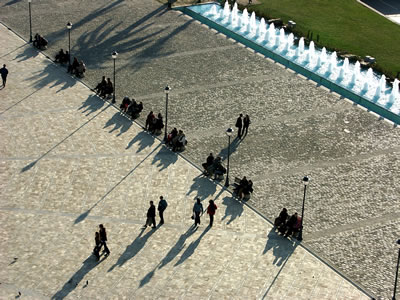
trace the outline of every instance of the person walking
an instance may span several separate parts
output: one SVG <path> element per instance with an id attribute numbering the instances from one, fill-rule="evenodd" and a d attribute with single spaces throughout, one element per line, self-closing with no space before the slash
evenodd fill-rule
<path id="1" fill-rule="evenodd" d="M 158 224 L 163 225 L 164 223 L 164 219 L 163 214 L 168 205 L 167 201 L 162 197 L 164 196 L 160 196 L 160 200 L 158 204 L 159 218 L 160 216 L 160 223 Z"/>
<path id="2" fill-rule="evenodd" d="M 241 113 L 237 120 L 235 126 L 236 127 L 238 128 L 238 133 L 237 137 L 240 139 L 242 135 L 242 131 L 243 123 L 242 119 L 243 115 Z"/>
<path id="3" fill-rule="evenodd" d="M 0 69 L 0 73 L 2 78 L 2 86 L 5 87 L 6 85 L 6 81 L 8 73 L 8 69 L 6 67 L 6 63 L 5 65 L 4 63 L 3 68 Z"/>
<path id="4" fill-rule="evenodd" d="M 101 244 L 100 236 L 99 232 L 96 232 L 95 235 L 95 246 L 93 252 L 93 253 L 96 257 L 97 261 L 99 261 L 100 257 L 99 250 L 100 252 Z"/>
<path id="5" fill-rule="evenodd" d="M 249 126 L 251 123 L 249 116 L 249 115 L 246 114 L 246 115 L 243 120 L 243 130 L 242 135 L 247 136 Z"/>
<path id="6" fill-rule="evenodd" d="M 147 213 L 147 217 L 146 224 L 145 223 L 144 228 L 151 225 L 151 224 L 153 225 L 152 227 L 153 229 L 156 228 L 156 223 L 155 219 L 156 213 L 156 209 L 154 205 L 153 201 L 150 201 L 150 206 Z"/>
<path id="7" fill-rule="evenodd" d="M 104 228 L 103 224 L 100 224 L 99 226 L 99 230 L 100 242 L 99 251 L 100 251 L 102 246 L 104 246 L 103 254 L 104 252 L 106 253 L 105 256 L 106 257 L 110 254 L 110 250 L 108 248 L 106 243 L 107 241 L 107 235 L 105 227 Z"/>
<path id="8" fill-rule="evenodd" d="M 211 201 L 210 199 L 209 204 L 207 208 L 207 213 L 209 216 L 210 220 L 209 227 L 212 227 L 213 225 L 213 221 L 214 217 L 217 207 L 212 199 Z"/>
<path id="9" fill-rule="evenodd" d="M 202 204 L 199 197 L 198 199 L 197 197 L 196 202 L 193 207 L 194 219 L 195 221 L 194 226 L 200 225 L 200 217 L 203 215 L 204 211 Z"/>

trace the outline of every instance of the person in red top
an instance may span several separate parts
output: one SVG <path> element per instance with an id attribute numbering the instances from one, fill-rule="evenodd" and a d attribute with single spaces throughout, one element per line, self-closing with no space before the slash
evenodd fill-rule
<path id="1" fill-rule="evenodd" d="M 216 211 L 217 207 L 212 199 L 211 201 L 210 199 L 209 204 L 207 208 L 207 214 L 209 214 L 210 220 L 209 228 L 210 227 L 212 227 L 213 223 L 214 216 Z"/>

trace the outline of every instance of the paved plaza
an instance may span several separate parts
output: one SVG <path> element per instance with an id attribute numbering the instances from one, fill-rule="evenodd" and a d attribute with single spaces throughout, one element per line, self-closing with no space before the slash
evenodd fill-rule
<path id="1" fill-rule="evenodd" d="M 269 223 L 232 199 L 228 192 L 220 193 L 220 187 L 199 176 L 199 167 L 210 151 L 227 158 L 226 128 L 233 126 L 239 113 L 249 114 L 252 120 L 248 136 L 232 145 L 231 178 L 246 176 L 253 180 L 255 190 L 248 204 L 268 220 L 272 220 L 284 206 L 292 213 L 301 210 L 303 191 L 301 180 L 305 174 L 310 176 L 305 211 L 304 246 L 377 298 L 388 299 L 392 293 L 400 227 L 400 164 L 398 160 L 400 131 L 396 126 L 261 56 L 176 11 L 169 11 L 157 1 L 80 1 L 58 2 L 43 0 L 32 3 L 33 31 L 42 33 L 51 43 L 45 55 L 53 57 L 58 48 L 68 49 L 66 23 L 72 21 L 71 46 L 73 54 L 84 60 L 88 68 L 83 82 L 92 89 L 103 75 L 112 77 L 112 51 L 117 50 L 117 102 L 126 94 L 144 102 L 144 112 L 137 122 L 142 125 L 148 110 L 165 113 L 164 87 L 168 84 L 172 87 L 169 98 L 169 126 L 185 130 L 189 144 L 182 156 L 172 155 L 137 126 L 123 119 L 115 109 L 97 99 L 87 88 L 65 74 L 65 70 L 50 63 L 20 41 L 1 48 L 1 63 L 8 63 L 10 71 L 9 86 L 1 92 L 1 135 L 13 143 L 2 143 L 1 162 L 3 166 L 2 213 L 9 217 L 1 226 L 13 228 L 13 239 L 27 242 L 30 250 L 24 249 L 28 261 L 44 276 L 36 251 L 59 253 L 58 268 L 66 272 L 60 280 L 56 267 L 50 265 L 55 293 L 77 272 L 79 277 L 96 276 L 102 267 L 96 267 L 89 273 L 78 272 L 90 252 L 96 223 L 103 222 L 109 227 L 113 254 L 103 264 L 114 264 L 125 251 L 133 252 L 125 265 L 140 263 L 132 268 L 145 274 L 115 276 L 110 286 L 129 277 L 139 281 L 148 274 L 146 287 L 160 284 L 156 276 L 165 276 L 159 271 L 151 272 L 165 257 L 171 257 L 163 283 L 168 282 L 178 266 L 196 274 L 176 273 L 185 278 L 204 276 L 210 254 L 232 261 L 234 267 L 242 272 L 241 262 L 251 271 L 260 261 L 242 262 L 242 255 L 252 259 L 263 252 L 271 237 Z M 217 198 L 220 219 L 219 224 L 201 237 L 204 227 L 187 237 L 185 233 L 190 225 L 189 212 L 195 195 L 205 199 Z M 144 248 L 139 252 L 126 248 L 138 237 L 149 199 L 156 200 L 161 193 L 176 203 L 169 206 L 169 223 L 149 236 L 144 232 L 133 246 Z M 26 1 L 0 1 L 0 20 L 25 39 L 29 39 L 29 27 Z M 222 261 L 209 277 L 215 285 L 204 293 L 214 298 L 218 281 L 235 288 L 233 294 L 245 293 L 243 277 L 235 278 L 242 283 L 229 282 L 221 277 L 231 272 Z M 39 237 L 39 231 L 48 242 L 24 238 L 22 226 L 26 223 Z M 268 290 L 265 275 L 274 273 L 260 272 L 262 288 L 248 289 L 260 296 Z M 283 261 L 303 248 L 292 244 L 284 247 Z M 173 244 L 152 247 L 151 243 L 165 241 L 164 234 L 171 234 Z M 173 267 L 193 241 L 190 258 Z M 14 274 L 9 284 L 24 287 L 25 279 Z M 218 231 L 221 239 L 239 239 L 238 244 L 213 241 Z M 226 257 L 220 247 L 233 247 L 233 258 Z M 147 254 L 155 256 L 148 267 L 140 257 Z M 5 263 L 9 264 L 15 255 L 9 252 Z M 54 231 L 68 235 L 63 241 Z M 40 293 L 53 296 L 46 287 Z M 90 291 L 86 287 L 69 293 Z M 31 291 L 39 283 L 30 281 Z M 10 266 L 18 269 L 19 259 Z M 247 222 L 256 222 L 260 227 L 251 226 Z M 255 244 L 241 240 L 253 238 Z M 330 285 L 322 278 L 318 284 Z M 238 247 L 256 247 L 250 251 Z M 258 279 L 249 279 L 255 287 Z M 12 84 L 24 85 L 13 90 Z M 114 276 L 115 268 L 106 276 Z M 71 251 L 82 256 L 77 259 Z M 192 267 L 190 261 L 201 266 Z M 192 261 L 198 255 L 203 258 Z"/>

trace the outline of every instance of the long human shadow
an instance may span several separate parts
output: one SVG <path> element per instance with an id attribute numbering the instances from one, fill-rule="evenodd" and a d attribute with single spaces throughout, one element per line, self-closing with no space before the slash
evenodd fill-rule
<path id="1" fill-rule="evenodd" d="M 193 226 L 190 226 L 188 230 L 180 236 L 176 243 L 175 244 L 169 251 L 164 258 L 160 261 L 158 265 L 141 279 L 139 287 L 141 288 L 142 287 L 147 284 L 151 280 L 154 275 L 155 271 L 162 268 L 172 261 L 184 248 L 186 239 L 192 235 L 195 231 L 194 229 L 193 231 Z"/>
<path id="2" fill-rule="evenodd" d="M 51 148 L 34 161 L 30 163 L 21 169 L 21 173 L 25 172 L 29 170 L 38 162 L 52 151 L 57 147 L 68 139 L 90 122 L 100 114 L 106 110 L 107 108 L 111 106 L 111 104 L 108 105 L 108 106 L 103 109 L 93 117 L 86 121 L 72 132 Z"/>
<path id="3" fill-rule="evenodd" d="M 159 151 L 154 157 L 152 163 L 153 165 L 157 163 L 157 167 L 160 167 L 160 171 L 161 171 L 167 168 L 172 164 L 173 164 L 177 161 L 178 157 L 178 155 L 165 147 L 162 147 Z"/>
<path id="4" fill-rule="evenodd" d="M 92 210 L 100 203 L 117 187 L 130 175 L 150 156 L 156 151 L 161 144 L 155 148 L 140 162 L 131 170 L 118 182 L 112 187 L 94 204 L 87 210 L 77 217 L 74 221 L 75 225 L 85 220 Z"/>
<path id="5" fill-rule="evenodd" d="M 30 46 L 26 46 L 26 47 L 23 52 L 22 52 L 15 57 L 14 60 L 16 60 L 19 62 L 21 62 L 29 59 L 34 58 L 39 54 L 38 50 Z"/>
<path id="6" fill-rule="evenodd" d="M 200 243 L 201 240 L 210 229 L 212 227 L 207 226 L 198 238 L 194 241 L 188 246 L 174 266 L 177 266 L 183 263 L 193 254 Z"/>
<path id="7" fill-rule="evenodd" d="M 80 109 L 82 113 L 86 113 L 86 116 L 88 116 L 93 113 L 102 108 L 106 102 L 101 100 L 97 96 L 92 94 L 93 95 L 89 95 L 87 99 L 83 102 L 81 107 L 78 108 L 79 111 Z"/>
<path id="8" fill-rule="evenodd" d="M 268 235 L 266 245 L 262 254 L 266 254 L 271 248 L 275 257 L 273 263 L 280 267 L 278 272 L 264 294 L 262 298 L 265 299 L 271 289 L 278 278 L 279 278 L 280 274 L 286 265 L 291 255 L 292 255 L 299 243 L 295 241 L 295 242 L 289 240 L 280 236 L 272 228 Z"/>
<path id="9" fill-rule="evenodd" d="M 237 218 L 241 216 L 244 210 L 243 205 L 242 203 L 229 196 L 227 196 L 223 198 L 223 202 L 221 203 L 226 206 L 225 211 L 225 215 L 221 218 L 221 222 L 222 221 L 226 219 L 230 216 L 230 218 L 227 222 L 227 224 L 229 224 L 235 220 Z"/>
<path id="10" fill-rule="evenodd" d="M 129 260 L 133 258 L 142 250 L 146 243 L 149 238 L 157 231 L 159 227 L 155 227 L 157 228 L 151 229 L 144 235 L 142 234 L 145 232 L 146 228 L 142 228 L 139 234 L 131 244 L 127 246 L 125 250 L 118 259 L 116 263 L 112 266 L 109 268 L 108 272 L 110 272 L 114 270 L 117 266 L 120 267 L 126 263 Z"/>
<path id="11" fill-rule="evenodd" d="M 4 4 L 3 6 L 9 6 L 19 2 L 23 0 L 10 0 L 10 1 Z"/>
<path id="12" fill-rule="evenodd" d="M 139 142 L 139 147 L 136 152 L 137 153 L 138 153 L 147 147 L 151 147 L 154 143 L 155 142 L 155 138 L 151 135 L 143 131 L 141 131 L 129 142 L 126 148 L 127 149 L 128 149 L 134 144 L 138 142 Z"/>
<path id="13" fill-rule="evenodd" d="M 216 184 L 207 178 L 201 175 L 199 175 L 193 179 L 193 182 L 189 190 L 186 195 L 190 195 L 195 192 L 196 192 L 195 198 L 199 197 L 200 199 L 204 199 L 215 194 L 216 190 Z"/>
<path id="14" fill-rule="evenodd" d="M 230 155 L 237 151 L 237 150 L 239 146 L 242 141 L 242 140 L 236 137 L 237 138 L 234 138 L 230 145 L 229 149 Z M 226 160 L 228 155 L 228 145 L 225 149 L 224 147 L 217 156 L 220 156 L 222 159 L 222 161 Z"/>
<path id="15" fill-rule="evenodd" d="M 115 126 L 108 132 L 111 133 L 119 129 L 121 131 L 116 135 L 118 136 L 122 135 L 124 133 L 132 126 L 132 122 L 121 114 L 120 112 L 116 112 L 106 123 L 103 128 L 107 128 L 113 125 Z"/>
<path id="16" fill-rule="evenodd" d="M 25 81 L 33 81 L 33 85 L 35 89 L 40 89 L 49 85 L 49 88 L 53 88 L 57 86 L 61 87 L 55 92 L 57 93 L 63 90 L 71 87 L 75 85 L 77 81 L 71 77 L 58 74 L 54 74 L 57 72 L 55 65 L 51 64 L 47 64 L 43 70 L 35 72 L 33 75 L 25 79 Z"/>
<path id="17" fill-rule="evenodd" d="M 104 257 L 98 262 L 93 255 L 90 255 L 83 263 L 80 269 L 65 283 L 63 287 L 52 296 L 51 299 L 58 300 L 63 299 L 69 295 L 77 286 L 82 280 L 85 276 L 87 274 L 93 269 L 106 258 Z"/>

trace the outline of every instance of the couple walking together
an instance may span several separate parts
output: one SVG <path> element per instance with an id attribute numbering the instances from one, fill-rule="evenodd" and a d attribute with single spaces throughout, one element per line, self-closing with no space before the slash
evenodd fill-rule
<path id="1" fill-rule="evenodd" d="M 193 213 L 192 218 L 195 221 L 194 226 L 200 225 L 200 217 L 203 215 L 204 211 L 203 206 L 200 200 L 200 198 L 198 198 L 197 197 L 196 202 L 193 207 Z M 209 226 L 212 227 L 213 225 L 214 216 L 217 208 L 213 200 L 210 200 L 207 209 L 207 214 L 209 214 L 210 220 Z"/>

